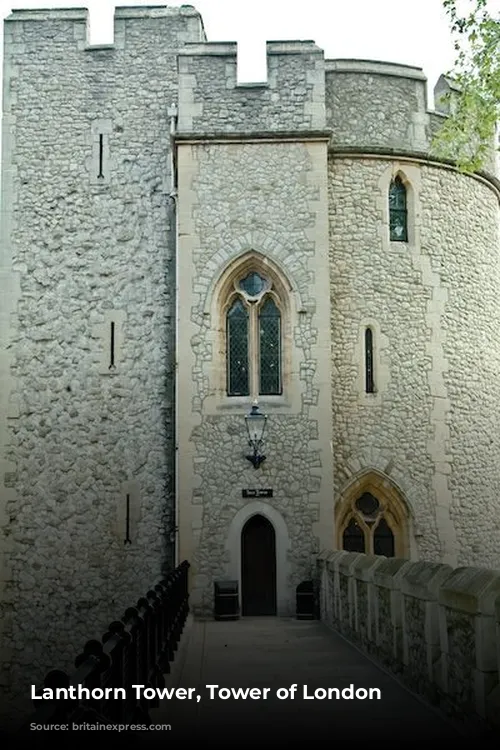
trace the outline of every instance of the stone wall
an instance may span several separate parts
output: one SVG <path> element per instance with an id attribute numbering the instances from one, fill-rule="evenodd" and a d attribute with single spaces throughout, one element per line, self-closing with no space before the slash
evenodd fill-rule
<path id="1" fill-rule="evenodd" d="M 158 579 L 163 567 L 172 565 L 174 448 L 173 403 L 175 309 L 173 253 L 175 224 L 168 196 L 172 188 L 169 107 L 177 97 L 177 48 L 185 42 L 203 39 L 200 17 L 191 9 L 122 9 L 116 12 L 114 45 L 88 48 L 86 40 L 87 15 L 83 10 L 16 11 L 5 21 L 5 46 L 1 276 L 1 369 L 3 381 L 0 398 L 1 546 L 5 554 L 2 575 L 2 686 L 28 701 L 27 685 L 39 681 L 49 667 L 70 667 L 79 643 L 99 634 L 108 623 Z M 127 495 L 129 500 L 130 544 L 125 544 Z M 110 351 L 114 324 L 114 356 Z"/>
<path id="2" fill-rule="evenodd" d="M 455 718 L 500 729 L 500 652 L 497 645 L 500 634 L 500 571 L 470 567 L 456 568 L 431 562 L 413 562 L 396 558 L 391 559 L 354 553 L 323 551 L 318 558 L 318 572 L 322 620 L 351 640 L 396 675 L 414 691 L 420 694 Z"/>
<path id="3" fill-rule="evenodd" d="M 416 160 L 342 156 L 330 153 L 329 176 L 333 437 L 336 507 L 340 507 L 351 485 L 367 472 L 374 471 L 399 488 L 407 506 L 411 529 L 409 545 L 403 556 L 444 562 L 500 567 L 500 532 L 497 521 L 500 505 L 497 489 L 500 481 L 500 435 L 498 431 L 498 398 L 494 374 L 500 367 L 500 350 L 492 344 L 500 323 L 498 288 L 500 283 L 498 194 L 490 183 Z M 407 184 L 409 242 L 389 242 L 388 190 L 391 178 L 399 173 Z M 363 334 L 368 325 L 374 332 L 374 393 L 365 393 Z"/>
<path id="4" fill-rule="evenodd" d="M 325 84 L 323 51 L 312 42 L 268 42 L 266 47 L 268 74 L 267 81 L 259 84 L 237 84 L 237 44 L 219 43 L 209 43 L 201 45 L 188 45 L 179 55 L 179 80 L 182 93 L 179 106 L 179 131 L 199 133 L 258 133 L 274 131 L 292 132 L 325 128 Z"/>
<path id="5" fill-rule="evenodd" d="M 310 556 L 332 537 L 333 509 L 331 494 L 331 411 L 328 384 L 330 342 L 326 219 L 326 141 L 301 142 L 298 137 L 296 142 L 237 142 L 215 143 L 210 140 L 179 144 L 179 318 L 184 322 L 179 343 L 179 472 L 181 556 L 192 562 L 192 603 L 196 614 L 213 615 L 213 581 L 219 578 L 240 579 L 241 527 L 253 513 L 261 513 L 273 523 L 276 535 L 278 613 L 287 615 L 294 610 L 294 588 L 311 574 Z M 244 417 L 250 409 L 251 398 L 225 395 L 225 298 L 218 296 L 226 278 L 243 263 L 272 274 L 281 291 L 283 306 L 283 394 L 259 397 L 260 408 L 268 414 L 265 449 L 266 461 L 257 472 L 244 457 L 248 450 Z M 273 500 L 256 502 L 242 497 L 242 489 L 272 488 Z"/>

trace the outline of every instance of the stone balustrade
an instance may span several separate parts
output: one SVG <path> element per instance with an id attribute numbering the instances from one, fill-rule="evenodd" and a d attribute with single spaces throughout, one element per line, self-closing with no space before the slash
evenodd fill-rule
<path id="1" fill-rule="evenodd" d="M 399 677 L 408 687 L 426 698 L 452 716 L 485 723 L 500 728 L 500 571 L 473 567 L 453 568 L 447 565 L 429 562 L 411 562 L 407 560 L 340 551 L 323 551 L 317 560 L 320 591 L 321 619 Z"/>

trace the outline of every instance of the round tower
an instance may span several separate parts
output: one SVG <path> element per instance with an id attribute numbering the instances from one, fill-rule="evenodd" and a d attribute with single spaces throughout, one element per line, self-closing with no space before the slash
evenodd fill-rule
<path id="1" fill-rule="evenodd" d="M 333 133 L 328 163 L 331 298 L 333 437 L 336 545 L 351 549 L 439 560 L 453 564 L 500 565 L 500 496 L 500 443 L 497 375 L 500 365 L 500 348 L 495 341 L 500 321 L 499 188 L 491 162 L 483 174 L 461 174 L 449 164 L 439 163 L 430 155 L 430 143 L 445 114 L 427 111 L 425 76 L 419 68 L 370 61 L 326 60 L 326 116 Z M 435 94 L 443 94 L 442 78 Z"/>

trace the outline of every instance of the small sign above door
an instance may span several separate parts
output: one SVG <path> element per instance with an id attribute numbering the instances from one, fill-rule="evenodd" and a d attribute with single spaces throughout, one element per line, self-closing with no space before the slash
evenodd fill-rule
<path id="1" fill-rule="evenodd" d="M 242 489 L 242 498 L 273 498 L 273 489 Z"/>

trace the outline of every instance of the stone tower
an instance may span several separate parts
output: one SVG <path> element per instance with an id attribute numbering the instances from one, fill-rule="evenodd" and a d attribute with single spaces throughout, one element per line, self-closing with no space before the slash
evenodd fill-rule
<path id="1" fill-rule="evenodd" d="M 16 11 L 5 21 L 0 348 L 0 524 L 3 687 L 22 701 L 50 667 L 68 668 L 80 648 L 181 558 L 190 560 L 192 605 L 198 616 L 212 616 L 214 580 L 238 580 L 243 613 L 293 615 L 296 586 L 313 575 L 315 554 L 331 546 L 452 563 L 499 567 L 500 406 L 496 386 L 500 350 L 494 343 L 500 321 L 499 184 L 490 164 L 481 175 L 464 175 L 430 156 L 430 143 L 445 114 L 427 108 L 425 75 L 417 68 L 378 62 L 327 59 L 312 41 L 268 42 L 266 83 L 240 85 L 236 76 L 236 44 L 206 42 L 201 16 L 191 8 L 118 8 L 113 45 L 94 47 L 87 44 L 87 14 L 82 10 Z M 245 420 L 254 399 L 267 417 L 263 462 L 256 470 L 249 460 Z"/>

